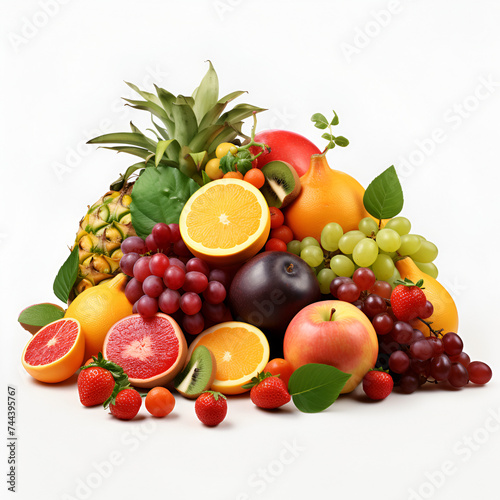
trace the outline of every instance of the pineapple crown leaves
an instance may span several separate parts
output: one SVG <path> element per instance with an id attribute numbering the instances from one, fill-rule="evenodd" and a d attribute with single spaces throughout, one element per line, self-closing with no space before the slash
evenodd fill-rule
<path id="1" fill-rule="evenodd" d="M 422 285 L 424 284 L 424 279 L 420 279 L 415 283 L 411 280 L 405 276 L 404 280 L 395 280 L 394 285 L 402 285 L 406 287 L 413 287 L 415 286 L 423 290 L 426 288 Z"/>
<path id="2" fill-rule="evenodd" d="M 207 393 L 212 395 L 215 401 L 218 401 L 219 397 L 224 398 L 222 399 L 227 399 L 226 396 L 219 392 L 210 390 L 206 390 L 208 391 L 203 391 L 202 394 L 203 394 Z"/>
<path id="3" fill-rule="evenodd" d="M 279 378 L 280 375 L 274 375 L 269 372 L 259 372 L 257 376 L 252 378 L 250 382 L 242 386 L 243 389 L 250 389 L 258 385 L 264 380 L 271 377 L 275 377 Z"/>
<path id="4" fill-rule="evenodd" d="M 81 371 L 93 367 L 99 367 L 108 370 L 114 378 L 115 384 L 112 394 L 103 404 L 104 408 L 108 408 L 109 404 L 114 404 L 116 400 L 116 397 L 121 390 L 131 387 L 128 377 L 121 366 L 109 360 L 104 359 L 102 352 L 99 352 L 97 357 L 92 355 L 93 362 L 81 367 Z"/>
<path id="5" fill-rule="evenodd" d="M 244 119 L 265 109 L 248 104 L 238 104 L 226 112 L 227 105 L 245 92 L 235 91 L 219 99 L 219 81 L 212 64 L 209 60 L 209 68 L 201 82 L 191 96 L 175 95 L 164 89 L 155 85 L 156 94 L 143 91 L 133 84 L 125 83 L 140 96 L 142 100 L 125 99 L 127 105 L 150 113 L 154 129 L 147 129 L 154 134 L 154 139 L 147 136 L 131 123 L 131 132 L 112 133 L 93 138 L 87 143 L 92 144 L 114 144 L 119 146 L 102 147 L 119 152 L 123 152 L 137 156 L 144 161 L 132 166 L 112 185 L 112 189 L 119 189 L 136 170 L 147 167 L 169 166 L 178 168 L 191 178 L 200 172 L 210 157 L 214 155 L 217 146 L 223 142 L 230 142 L 242 135 L 241 130 Z"/>

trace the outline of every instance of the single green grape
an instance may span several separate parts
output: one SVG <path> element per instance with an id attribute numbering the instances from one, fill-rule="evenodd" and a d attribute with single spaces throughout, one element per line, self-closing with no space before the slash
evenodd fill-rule
<path id="1" fill-rule="evenodd" d="M 411 222 L 407 218 L 399 216 L 401 217 L 396 217 L 388 221 L 384 227 L 386 228 L 395 230 L 400 236 L 405 235 L 409 233 L 411 229 Z"/>
<path id="2" fill-rule="evenodd" d="M 351 277 L 355 270 L 355 266 L 352 260 L 348 257 L 344 255 L 336 255 L 330 259 L 330 267 L 334 272 L 337 276 Z"/>
<path id="3" fill-rule="evenodd" d="M 291 253 L 296 255 L 300 255 L 301 249 L 301 242 L 298 240 L 293 240 L 287 244 L 287 251 Z"/>
<path id="4" fill-rule="evenodd" d="M 354 230 L 346 233 L 340 238 L 339 243 L 339 248 L 342 253 L 346 255 L 352 254 L 354 248 L 358 242 L 366 238 L 366 235 L 360 231 Z"/>
<path id="5" fill-rule="evenodd" d="M 322 294 L 330 294 L 330 285 L 333 280 L 337 275 L 332 270 L 328 268 L 324 268 L 318 272 L 317 277 L 318 283 L 319 281 L 320 289 Z"/>
<path id="6" fill-rule="evenodd" d="M 422 241 L 417 235 L 410 234 L 406 234 L 401 236 L 401 243 L 400 247 L 398 251 L 399 254 L 404 256 L 411 255 L 418 251 L 421 247 Z"/>
<path id="7" fill-rule="evenodd" d="M 381 250 L 388 252 L 394 252 L 398 250 L 400 246 L 401 242 L 401 238 L 399 234 L 395 230 L 383 228 L 378 233 L 376 237 L 376 241 Z"/>
<path id="8" fill-rule="evenodd" d="M 367 217 L 362 219 L 359 223 L 358 227 L 360 231 L 364 233 L 366 236 L 370 236 L 375 235 L 377 234 L 379 230 L 378 225 L 376 221 L 370 217 Z"/>
<path id="9" fill-rule="evenodd" d="M 338 250 L 339 239 L 343 236 L 343 228 L 337 223 L 333 222 L 326 225 L 323 229 L 321 233 L 321 246 L 327 251 L 332 252 Z"/>
<path id="10" fill-rule="evenodd" d="M 301 242 L 301 251 L 305 248 L 309 246 L 315 246 L 320 247 L 320 245 L 318 241 L 313 237 L 305 237 Z"/>
<path id="11" fill-rule="evenodd" d="M 421 245 L 417 252 L 411 254 L 412 260 L 423 263 L 428 263 L 432 262 L 436 258 L 438 254 L 438 250 L 435 244 L 429 241 L 422 241 Z"/>
<path id="12" fill-rule="evenodd" d="M 386 280 L 394 289 L 395 287 L 395 281 L 400 280 L 401 280 L 401 276 L 397 268 L 395 267 L 394 266 L 394 271 L 392 276 Z"/>
<path id="13" fill-rule="evenodd" d="M 369 238 L 365 238 L 358 242 L 353 251 L 352 256 L 354 261 L 358 266 L 363 267 L 368 267 L 372 265 L 375 261 L 379 253 L 379 249 L 377 243 L 373 239 Z"/>
<path id="14" fill-rule="evenodd" d="M 301 259 L 302 259 L 311 267 L 317 267 L 323 262 L 324 258 L 323 251 L 319 246 L 315 246 L 309 245 L 302 249 L 300 255 Z"/>
<path id="15" fill-rule="evenodd" d="M 434 263 L 433 262 L 427 263 L 415 262 L 415 263 L 420 270 L 427 274 L 435 279 L 437 279 L 438 275 L 438 269 Z"/>
<path id="16" fill-rule="evenodd" d="M 392 277 L 395 267 L 393 261 L 391 257 L 385 254 L 379 254 L 377 258 L 371 267 L 375 275 L 377 280 L 385 281 Z"/>

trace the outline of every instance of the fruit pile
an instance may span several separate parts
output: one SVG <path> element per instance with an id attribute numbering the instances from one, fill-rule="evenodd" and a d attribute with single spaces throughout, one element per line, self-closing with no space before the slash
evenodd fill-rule
<path id="1" fill-rule="evenodd" d="M 44 302 L 23 310 L 18 320 L 32 335 L 22 355 L 23 366 L 36 380 L 56 384 L 78 373 L 77 388 L 83 406 L 103 405 L 118 419 L 131 420 L 139 413 L 144 396 L 146 410 L 155 418 L 167 417 L 175 408 L 175 393 L 195 401 L 194 412 L 204 425 L 216 426 L 226 418 L 229 396 L 248 392 L 250 400 L 260 408 L 275 409 L 292 402 L 300 411 L 312 413 L 325 410 L 340 396 L 361 386 L 369 399 L 382 400 L 395 390 L 409 395 L 427 381 L 457 388 L 489 382 L 493 373 L 486 363 L 469 360 L 458 332 L 458 314 L 454 301 L 437 279 L 437 246 L 411 230 L 411 222 L 400 214 L 403 207 L 402 189 L 393 166 L 376 177 L 365 190 L 354 178 L 327 165 L 326 152 L 350 144 L 346 137 L 333 135 L 339 120 L 335 112 L 331 121 L 318 112 L 311 119 L 328 143 L 322 152 L 306 138 L 289 131 L 275 130 L 256 133 L 258 107 L 241 103 L 226 111 L 226 107 L 243 92 L 233 92 L 219 99 L 218 77 L 211 66 L 193 96 L 177 96 L 159 87 L 154 95 L 129 84 L 142 100 L 128 100 L 132 107 L 152 113 L 155 137 L 147 136 L 132 124 L 130 132 L 106 134 L 89 141 L 93 144 L 115 144 L 108 148 L 137 156 L 142 160 L 129 167 L 81 220 L 74 245 L 54 281 L 54 293 L 68 308 Z M 241 132 L 244 119 L 254 117 L 250 137 Z"/>

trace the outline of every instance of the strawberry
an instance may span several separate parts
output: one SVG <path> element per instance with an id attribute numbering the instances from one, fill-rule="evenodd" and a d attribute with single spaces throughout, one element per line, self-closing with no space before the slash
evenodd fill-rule
<path id="1" fill-rule="evenodd" d="M 198 418 L 202 423 L 208 426 L 216 426 L 224 420 L 227 413 L 227 404 L 226 397 L 220 393 L 212 391 L 205 391 L 196 399 L 195 406 L 195 411 Z"/>
<path id="2" fill-rule="evenodd" d="M 385 371 L 373 369 L 366 374 L 363 379 L 363 389 L 365 393 L 370 399 L 379 400 L 385 399 L 392 391 L 394 384 L 391 375 Z"/>
<path id="3" fill-rule="evenodd" d="M 425 306 L 427 301 L 423 289 L 423 280 L 419 280 L 416 284 L 407 278 L 404 281 L 398 280 L 394 283 L 397 285 L 392 292 L 390 300 L 391 302 L 392 311 L 398 320 L 408 322 L 418 317 Z"/>
<path id="4" fill-rule="evenodd" d="M 261 372 L 256 377 L 252 378 L 251 382 L 242 387 L 246 389 L 251 388 L 250 397 L 253 403 L 260 408 L 269 409 L 273 409 L 278 408 L 289 402 L 291 398 L 284 381 L 280 378 L 268 372 Z"/>
<path id="5" fill-rule="evenodd" d="M 122 367 L 111 361 L 105 359 L 100 351 L 97 357 L 94 356 L 90 359 L 82 366 L 77 382 L 80 399 L 81 403 L 85 406 L 94 406 L 102 403 L 106 409 L 110 403 L 114 403 L 117 394 L 122 390 L 130 387 L 128 377 L 123 370 Z"/>
<path id="6" fill-rule="evenodd" d="M 110 413 L 117 418 L 124 420 L 132 420 L 137 414 L 142 404 L 142 397 L 135 389 L 129 388 L 120 390 L 114 399 L 114 401 L 109 404 Z"/>
<path id="7" fill-rule="evenodd" d="M 78 387 L 79 397 L 82 404 L 87 407 L 103 404 L 111 395 L 115 386 L 115 380 L 111 372 L 101 367 L 93 366 L 86 369 L 82 369 L 78 376 L 77 385 Z"/>

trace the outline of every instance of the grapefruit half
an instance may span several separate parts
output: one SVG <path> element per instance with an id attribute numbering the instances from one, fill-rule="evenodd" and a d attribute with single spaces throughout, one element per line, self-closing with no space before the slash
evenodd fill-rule
<path id="1" fill-rule="evenodd" d="M 68 318 L 63 318 L 50 323 L 38 331 L 27 344 L 22 355 L 22 363 L 27 372 L 33 377 L 41 382 L 54 383 L 62 382 L 70 377 L 79 369 L 83 362 L 85 347 L 85 338 L 81 331 L 80 323 L 76 320 Z"/>
<path id="2" fill-rule="evenodd" d="M 129 378 L 130 383 L 135 387 L 148 388 L 164 385 L 171 381 L 184 366 L 187 354 L 187 344 L 182 330 L 174 319 L 164 313 L 158 313 L 150 318 L 144 318 L 137 314 L 130 315 L 116 322 L 110 329 L 105 338 L 103 348 L 103 357 L 121 366 Z"/>

